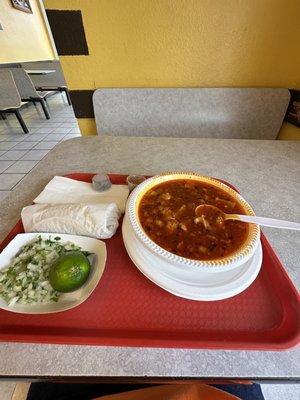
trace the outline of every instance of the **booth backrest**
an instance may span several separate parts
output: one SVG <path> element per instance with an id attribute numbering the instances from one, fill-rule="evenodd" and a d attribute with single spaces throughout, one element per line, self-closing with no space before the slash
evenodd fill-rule
<path id="1" fill-rule="evenodd" d="M 94 92 L 93 99 L 93 104 L 98 134 L 121 136 L 150 136 L 183 137 L 256 139 L 276 139 L 289 102 L 290 96 L 288 89 L 280 88 L 116 88 L 114 89 L 99 89 Z"/>

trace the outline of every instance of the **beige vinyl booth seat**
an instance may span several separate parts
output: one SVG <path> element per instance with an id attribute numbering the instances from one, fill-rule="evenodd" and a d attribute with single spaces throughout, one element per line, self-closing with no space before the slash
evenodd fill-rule
<path id="1" fill-rule="evenodd" d="M 97 89 L 93 96 L 93 103 L 98 135 L 131 136 L 155 136 L 195 138 L 262 139 L 276 139 L 284 118 L 290 99 L 289 89 L 279 88 L 120 88 L 106 89 Z"/>

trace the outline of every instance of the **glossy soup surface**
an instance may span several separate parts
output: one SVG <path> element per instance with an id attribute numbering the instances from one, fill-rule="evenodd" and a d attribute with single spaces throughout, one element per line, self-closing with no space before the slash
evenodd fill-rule
<path id="1" fill-rule="evenodd" d="M 228 256 L 239 248 L 245 240 L 248 232 L 248 224 L 232 220 L 223 221 L 215 212 L 203 215 L 196 207 L 203 204 L 214 205 L 226 213 L 234 213 L 245 214 L 244 209 L 237 203 L 235 199 L 222 190 L 195 180 L 186 180 L 182 179 L 165 182 L 157 185 L 148 191 L 141 200 L 139 207 L 139 218 L 142 226 L 147 235 L 157 244 L 168 251 L 186 258 L 202 260 L 210 260 Z"/>

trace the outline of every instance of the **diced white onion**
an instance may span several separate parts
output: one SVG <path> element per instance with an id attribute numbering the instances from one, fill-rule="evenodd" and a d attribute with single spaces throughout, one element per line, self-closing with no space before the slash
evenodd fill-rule
<path id="1" fill-rule="evenodd" d="M 79 247 L 69 242 L 63 244 L 58 240 L 44 240 L 38 237 L 24 246 L 18 254 L 5 269 L 0 270 L 0 295 L 7 303 L 11 307 L 17 303 L 22 304 L 31 304 L 39 302 L 42 303 L 58 300 L 60 294 L 52 288 L 48 279 L 51 265 L 59 256 L 69 250 L 81 250 Z"/>

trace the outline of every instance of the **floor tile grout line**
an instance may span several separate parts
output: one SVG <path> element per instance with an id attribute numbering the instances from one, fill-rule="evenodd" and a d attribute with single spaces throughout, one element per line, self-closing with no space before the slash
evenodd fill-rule
<path id="1" fill-rule="evenodd" d="M 16 185 L 23 179 L 28 175 L 26 174 L 29 174 L 39 163 L 41 161 L 47 156 L 49 152 L 43 156 L 40 160 L 17 160 L 20 161 L 37 161 L 37 162 L 29 171 L 25 173 L 25 175 L 20 181 L 16 183 Z M 14 172 L 16 173 L 11 173 L 12 175 L 15 174 L 22 174 L 22 172 Z"/>
<path id="2" fill-rule="evenodd" d="M 14 188 L 27 176 L 27 173 L 25 173 L 25 175 L 10 189 L 12 192 Z"/>
<path id="3" fill-rule="evenodd" d="M 7 169 L 8 169 L 15 164 L 15 162 L 12 164 L 3 171 L 2 171 L 0 175 L 4 174 Z M 13 161 L 12 159 L 11 161 Z"/>
<path id="4" fill-rule="evenodd" d="M 25 154 L 22 156 L 24 156 L 32 149 L 26 149 L 22 150 L 20 149 L 17 149 L 13 150 L 7 150 L 3 155 L 3 156 L 7 153 L 11 151 L 25 151 Z M 16 160 L 6 160 L 9 161 L 19 161 L 20 159 Z"/>
<path id="5" fill-rule="evenodd" d="M 9 168 L 13 167 L 17 162 L 22 161 L 36 161 L 38 162 L 34 165 L 35 166 L 31 168 L 33 168 L 37 165 L 39 161 L 42 161 L 40 160 L 24 160 L 20 159 L 18 160 L 17 160 L 5 170 L 1 173 L 4 174 L 21 174 L 23 173 L 28 174 L 31 170 L 31 169 L 27 172 L 6 172 Z"/>
<path id="6" fill-rule="evenodd" d="M 25 175 L 17 182 L 9 189 L 0 189 L 3 191 L 12 191 L 19 182 L 20 184 L 21 180 L 23 180 L 26 176 L 28 174 L 24 173 L 23 175 Z M 9 175 L 22 175 L 22 173 L 15 173 L 13 174 L 13 173 Z M 1 172 L 0 177 L 2 174 Z"/>

